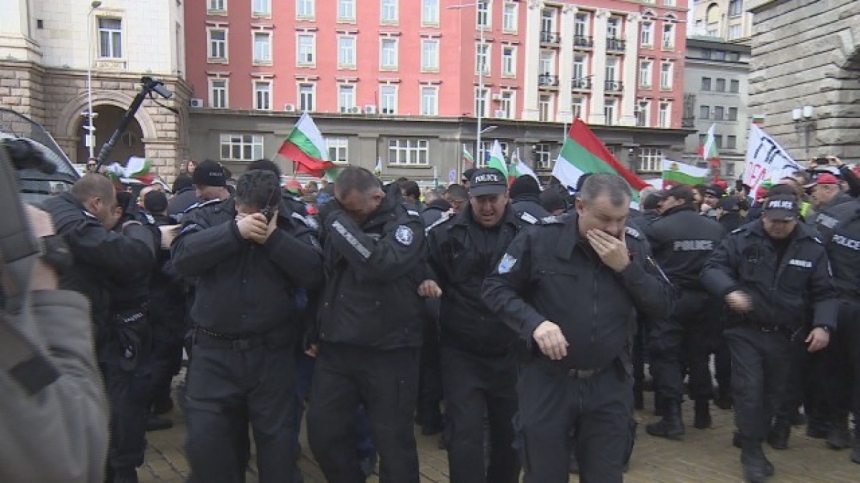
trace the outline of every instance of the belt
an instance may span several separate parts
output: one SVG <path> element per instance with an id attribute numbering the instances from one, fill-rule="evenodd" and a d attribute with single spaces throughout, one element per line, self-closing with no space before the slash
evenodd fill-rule
<path id="1" fill-rule="evenodd" d="M 566 368 L 555 365 L 546 359 L 541 358 L 536 360 L 536 363 L 546 368 L 556 374 L 563 375 L 572 379 L 588 379 L 603 372 L 608 368 L 614 365 L 611 363 L 604 367 L 591 369 L 573 368 Z"/>
<path id="2" fill-rule="evenodd" d="M 289 343 L 290 339 L 289 331 L 280 329 L 271 331 L 265 334 L 255 334 L 251 333 L 241 334 L 224 334 L 212 331 L 202 327 L 196 326 L 194 332 L 194 338 L 195 342 L 202 342 L 205 346 L 227 348 L 237 352 L 247 351 L 253 348 L 265 346 L 271 349 L 277 349 L 285 346 Z"/>
<path id="3" fill-rule="evenodd" d="M 783 333 L 789 335 L 793 334 L 793 330 L 787 326 L 783 325 L 759 324 L 752 323 L 754 324 L 745 324 L 746 326 L 763 333 Z"/>
<path id="4" fill-rule="evenodd" d="M 576 379 L 584 379 L 589 378 L 603 371 L 602 367 L 601 369 L 568 369 L 568 377 Z"/>

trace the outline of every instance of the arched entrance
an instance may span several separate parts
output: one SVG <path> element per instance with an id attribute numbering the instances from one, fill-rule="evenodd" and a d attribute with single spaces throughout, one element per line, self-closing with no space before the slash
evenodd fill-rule
<path id="1" fill-rule="evenodd" d="M 109 155 L 106 163 L 117 161 L 123 162 L 131 156 L 144 156 L 145 153 L 142 128 L 137 120 L 133 119 L 128 127 L 114 146 Z M 96 157 L 103 146 L 108 140 L 125 115 L 125 111 L 115 106 L 107 105 L 94 106 L 95 144 L 94 152 Z M 88 121 L 85 117 L 81 117 L 77 130 L 77 160 L 85 160 L 89 158 L 89 149 L 85 144 Z"/>

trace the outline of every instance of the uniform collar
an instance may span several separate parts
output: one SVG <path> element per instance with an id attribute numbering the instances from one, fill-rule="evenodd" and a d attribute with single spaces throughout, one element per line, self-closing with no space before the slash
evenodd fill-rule
<path id="1" fill-rule="evenodd" d="M 558 257 L 565 260 L 570 260 L 579 238 L 578 227 L 578 213 L 574 210 L 568 214 L 559 217 L 563 225 L 561 234 L 556 245 L 555 254 Z"/>

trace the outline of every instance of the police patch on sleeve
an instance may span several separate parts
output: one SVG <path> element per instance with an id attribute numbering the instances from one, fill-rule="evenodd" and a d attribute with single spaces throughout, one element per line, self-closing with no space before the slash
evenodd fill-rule
<path id="1" fill-rule="evenodd" d="M 500 261 L 497 270 L 499 274 L 505 274 L 510 272 L 517 262 L 517 259 L 506 253 Z"/>
<path id="2" fill-rule="evenodd" d="M 397 242 L 405 246 L 409 246 L 412 244 L 414 237 L 412 230 L 408 227 L 404 225 L 399 225 L 395 232 L 395 238 Z"/>

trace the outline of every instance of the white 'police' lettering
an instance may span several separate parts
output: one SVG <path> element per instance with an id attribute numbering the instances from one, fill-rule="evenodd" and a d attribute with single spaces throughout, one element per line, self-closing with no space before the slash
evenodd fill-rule
<path id="1" fill-rule="evenodd" d="M 832 241 L 837 244 L 856 251 L 860 251 L 860 241 L 854 239 L 848 238 L 843 235 L 833 235 Z"/>
<path id="2" fill-rule="evenodd" d="M 819 213 L 816 217 L 815 222 L 829 229 L 834 228 L 839 221 L 835 218 L 830 216 L 822 213 Z"/>
<path id="3" fill-rule="evenodd" d="M 788 263 L 788 265 L 804 268 L 812 268 L 812 262 L 807 260 L 795 259 L 791 259 Z"/>
<path id="4" fill-rule="evenodd" d="M 768 202 L 767 209 L 783 209 L 792 210 L 796 208 L 793 201 L 776 200 Z"/>
<path id="5" fill-rule="evenodd" d="M 677 252 L 682 251 L 682 252 L 693 251 L 714 251 L 713 241 L 709 240 L 678 240 L 673 243 L 673 251 Z"/>
<path id="6" fill-rule="evenodd" d="M 485 174 L 479 175 L 475 177 L 475 184 L 487 182 L 501 183 L 500 177 L 496 175 L 491 173 Z"/>

